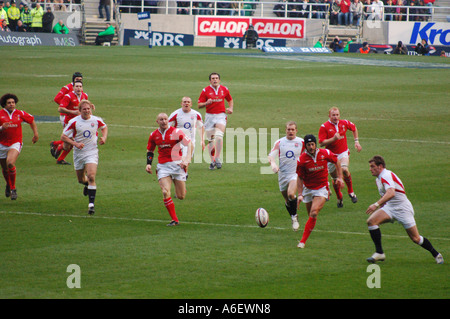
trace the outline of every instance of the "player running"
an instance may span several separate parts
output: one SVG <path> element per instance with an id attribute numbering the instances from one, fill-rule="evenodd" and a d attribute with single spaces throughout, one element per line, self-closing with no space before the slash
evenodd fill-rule
<path id="1" fill-rule="evenodd" d="M 329 120 L 323 124 L 321 126 L 319 130 L 319 142 L 321 147 L 325 147 L 337 155 L 341 162 L 344 180 L 347 187 L 349 196 L 352 202 L 356 203 L 358 200 L 354 192 L 353 188 L 351 175 L 348 167 L 349 165 L 349 156 L 350 152 L 348 148 L 346 134 L 347 130 L 352 131 L 357 152 L 360 152 L 362 148 L 359 142 L 358 135 L 358 131 L 354 123 L 347 120 L 340 120 L 340 110 L 336 107 L 332 107 L 329 111 Z M 333 164 L 329 162 L 328 169 L 333 180 L 332 183 L 337 196 L 337 208 L 343 208 L 343 196 L 341 189 L 336 180 L 337 176 L 335 168 Z"/>
<path id="2" fill-rule="evenodd" d="M 304 149 L 304 143 L 303 139 L 297 136 L 297 124 L 293 120 L 286 123 L 285 132 L 286 130 L 286 136 L 277 140 L 268 156 L 268 160 L 273 172 L 278 174 L 279 189 L 285 201 L 286 208 L 291 217 L 293 230 L 297 231 L 299 227 L 297 212 L 297 176 L 296 172 L 297 160 Z M 279 167 L 276 163 L 276 158 L 279 158 Z"/>
<path id="3" fill-rule="evenodd" d="M 375 253 L 366 260 L 370 263 L 385 260 L 385 255 L 382 248 L 380 224 L 396 220 L 402 224 L 411 240 L 430 252 L 438 264 L 443 264 L 444 260 L 442 255 L 436 251 L 428 239 L 420 235 L 417 228 L 414 216 L 414 210 L 412 205 L 406 195 L 405 188 L 399 177 L 394 173 L 387 169 L 383 157 L 379 156 L 375 156 L 369 160 L 371 174 L 376 177 L 376 183 L 381 198 L 367 208 L 366 213 L 370 215 L 367 222 L 370 235 L 375 245 Z"/>
<path id="4" fill-rule="evenodd" d="M 80 114 L 69 121 L 63 131 L 61 139 L 66 150 L 75 147 L 73 153 L 74 167 L 76 171 L 77 178 L 79 183 L 84 185 L 83 194 L 89 198 L 88 211 L 88 215 L 92 215 L 96 212 L 94 207 L 96 192 L 96 176 L 98 164 L 98 144 L 102 145 L 106 143 L 108 133 L 108 129 L 104 121 L 99 117 L 92 115 L 92 113 L 95 108 L 93 104 L 87 100 L 82 100 L 78 106 Z M 99 139 L 97 133 L 100 128 L 102 135 Z"/>
<path id="5" fill-rule="evenodd" d="M 223 145 L 223 139 L 227 123 L 227 114 L 233 114 L 234 102 L 228 89 L 228 88 L 220 84 L 220 75 L 217 73 L 212 73 L 209 75 L 210 85 L 203 89 L 198 100 L 198 107 L 201 108 L 206 107 L 205 122 L 205 129 L 208 141 L 209 141 L 208 148 L 211 160 L 210 169 L 218 169 L 222 168 L 222 162 L 220 158 Z M 228 103 L 229 108 L 225 108 L 225 99 Z"/>
<path id="6" fill-rule="evenodd" d="M 164 113 L 159 113 L 156 120 L 159 128 L 150 134 L 147 146 L 147 161 L 146 170 L 149 174 L 153 174 L 152 165 L 155 148 L 158 147 L 158 161 L 156 173 L 158 177 L 158 181 L 162 192 L 164 204 L 172 220 L 167 226 L 175 226 L 179 224 L 179 220 L 176 214 L 175 206 L 171 197 L 171 192 L 172 180 L 175 187 L 176 197 L 181 200 L 185 198 L 186 192 L 186 173 L 191 157 L 182 155 L 182 145 L 188 147 L 186 154 L 191 154 L 191 139 L 179 129 L 169 126 L 168 116 Z"/>
<path id="7" fill-rule="evenodd" d="M 56 96 L 55 96 L 54 101 L 58 106 L 58 110 L 60 105 L 60 104 L 65 95 L 68 94 L 73 91 L 73 84 L 76 82 L 82 82 L 83 78 L 83 74 L 79 72 L 75 72 L 72 76 L 72 82 L 67 84 L 68 85 L 63 86 Z M 53 141 L 50 143 L 50 147 L 51 145 L 50 151 L 53 157 L 54 157 L 57 149 L 59 145 L 60 145 L 64 142 L 61 141 Z M 65 123 L 64 124 L 65 113 L 60 112 L 60 122 L 64 129 Z"/>
<path id="8" fill-rule="evenodd" d="M 11 198 L 11 200 L 16 200 L 18 196 L 15 183 L 16 181 L 16 168 L 15 164 L 22 149 L 23 144 L 22 129 L 22 122 L 25 122 L 29 124 L 34 134 L 32 140 L 33 144 L 37 142 L 39 138 L 38 133 L 37 126 L 34 120 L 34 117 L 26 112 L 16 109 L 16 105 L 19 101 L 17 96 L 8 92 L 0 98 L 0 103 L 2 107 L 0 111 L 0 162 L 4 178 L 6 182 L 5 196 Z"/>
<path id="9" fill-rule="evenodd" d="M 87 93 L 83 92 L 83 83 L 80 81 L 75 81 L 73 91 L 65 95 L 61 101 L 58 111 L 63 114 L 65 114 L 64 121 L 64 127 L 67 126 L 68 122 L 73 118 L 80 115 L 79 107 L 80 101 L 89 99 Z M 71 150 L 71 147 L 67 148 L 64 148 L 61 142 L 56 141 L 51 143 L 52 146 L 51 153 L 57 160 L 57 164 L 65 165 L 69 165 L 71 164 L 64 160 Z M 53 145 L 57 145 L 56 149 L 53 152 Z"/>
<path id="10" fill-rule="evenodd" d="M 184 96 L 181 102 L 181 107 L 172 113 L 169 117 L 169 125 L 182 130 L 191 140 L 191 154 L 190 159 L 193 156 L 195 147 L 196 135 L 197 130 L 201 131 L 200 132 L 201 142 L 202 151 L 205 147 L 204 138 L 204 127 L 202 117 L 200 113 L 192 109 L 192 101 L 190 97 Z M 187 147 L 182 147 L 183 156 L 187 156 Z"/>

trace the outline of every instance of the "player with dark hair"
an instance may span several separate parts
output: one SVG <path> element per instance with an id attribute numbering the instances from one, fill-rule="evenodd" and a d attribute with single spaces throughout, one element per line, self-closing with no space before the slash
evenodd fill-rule
<path id="1" fill-rule="evenodd" d="M 73 84 L 76 82 L 82 82 L 83 78 L 83 74 L 79 72 L 75 72 L 72 76 L 72 82 L 62 87 L 61 89 L 56 96 L 55 95 L 54 102 L 58 105 L 58 109 L 61 102 L 65 95 L 73 91 Z M 51 148 L 50 151 L 53 157 L 54 157 L 57 149 L 60 144 L 64 143 L 60 140 L 61 141 L 52 141 L 50 144 Z M 65 113 L 60 112 L 60 122 L 64 129 L 65 123 L 64 124 Z"/>
<path id="2" fill-rule="evenodd" d="M 58 109 L 59 112 L 65 114 L 64 121 L 64 128 L 71 119 L 79 115 L 80 115 L 79 106 L 80 101 L 88 99 L 88 95 L 83 91 L 83 83 L 80 81 L 75 81 L 74 84 L 73 90 L 64 96 L 62 100 Z M 65 149 L 64 148 L 62 143 L 53 143 L 58 145 L 55 151 L 50 153 L 57 159 L 57 164 L 65 165 L 69 165 L 65 158 L 71 150 L 71 148 Z"/>
<path id="3" fill-rule="evenodd" d="M 305 244 L 316 224 L 317 218 L 320 211 L 323 207 L 325 203 L 329 198 L 328 175 L 328 163 L 332 163 L 335 165 L 337 174 L 337 182 L 340 187 L 343 187 L 342 172 L 340 162 L 336 154 L 326 149 L 321 149 L 317 148 L 317 143 L 314 135 L 306 135 L 304 138 L 306 152 L 301 154 L 297 162 L 298 188 L 299 192 L 298 199 L 298 203 L 303 202 L 305 203 L 308 215 L 308 219 L 305 225 L 303 235 L 297 247 L 304 248 Z M 300 189 L 303 192 L 300 194 Z"/>
<path id="4" fill-rule="evenodd" d="M 7 93 L 0 98 L 0 103 L 2 107 L 0 111 L 0 162 L 4 178 L 6 182 L 5 195 L 7 197 L 11 197 L 11 200 L 17 200 L 16 181 L 16 168 L 15 164 L 22 149 L 23 143 L 22 126 L 22 122 L 25 122 L 29 124 L 33 132 L 32 144 L 36 143 L 39 139 L 37 127 L 33 116 L 21 110 L 16 109 L 16 105 L 19 101 L 17 96 L 15 94 Z"/>
<path id="5" fill-rule="evenodd" d="M 217 73 L 211 73 L 209 76 L 210 85 L 203 89 L 198 100 L 198 107 L 201 108 L 206 107 L 205 122 L 205 128 L 206 136 L 209 142 L 208 147 L 211 160 L 210 169 L 218 169 L 222 168 L 222 163 L 220 156 L 223 145 L 223 138 L 227 123 L 227 114 L 232 114 L 233 112 L 234 103 L 228 88 L 220 84 L 220 75 Z M 228 103 L 229 108 L 225 108 L 225 99 Z"/>
<path id="6" fill-rule="evenodd" d="M 385 260 L 385 255 L 382 247 L 381 238 L 380 224 L 396 220 L 402 224 L 411 240 L 430 252 L 438 264 L 444 264 L 444 259 L 440 253 L 436 251 L 428 239 L 420 235 L 417 228 L 414 216 L 414 210 L 412 205 L 406 195 L 405 188 L 399 177 L 394 173 L 386 168 L 385 159 L 380 156 L 375 156 L 369 160 L 371 174 L 376 177 L 376 182 L 381 198 L 374 203 L 370 205 L 366 211 L 370 216 L 367 221 L 369 232 L 375 247 L 375 253 L 366 260 L 370 263 Z"/>

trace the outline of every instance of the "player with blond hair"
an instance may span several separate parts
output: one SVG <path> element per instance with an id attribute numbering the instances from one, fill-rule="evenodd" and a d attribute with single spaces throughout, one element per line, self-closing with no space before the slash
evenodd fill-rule
<path id="1" fill-rule="evenodd" d="M 349 158 L 350 152 L 348 147 L 346 134 L 348 130 L 352 131 L 354 139 L 354 146 L 358 153 L 362 150 L 362 148 L 359 142 L 358 131 L 355 124 L 350 121 L 340 119 L 340 111 L 336 106 L 329 109 L 329 120 L 321 125 L 319 132 L 319 145 L 328 149 L 337 155 L 341 163 L 343 173 L 344 181 L 347 186 L 348 194 L 354 204 L 358 201 L 357 197 L 353 189 L 353 184 L 351 174 L 349 170 Z M 337 176 L 334 164 L 330 163 L 328 165 L 328 169 L 332 178 L 332 184 L 337 196 L 337 207 L 339 208 L 343 207 L 343 195 L 339 186 L 336 180 Z"/>

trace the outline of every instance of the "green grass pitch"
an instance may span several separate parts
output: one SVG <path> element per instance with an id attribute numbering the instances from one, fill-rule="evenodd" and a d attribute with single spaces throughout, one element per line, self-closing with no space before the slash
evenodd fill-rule
<path id="1" fill-rule="evenodd" d="M 450 59 L 434 57 L 341 54 L 305 56 L 276 56 L 242 50 L 169 47 L 95 47 L 49 48 L 2 47 L 0 94 L 11 92 L 19 96 L 18 108 L 40 117 L 58 117 L 57 108 L 53 98 L 62 86 L 70 82 L 72 73 L 79 70 L 84 76 L 84 89 L 109 127 L 109 140 L 100 150 L 95 217 L 87 217 L 87 199 L 83 196 L 72 166 L 57 166 L 49 151 L 49 142 L 61 136 L 61 124 L 54 122 L 38 122 L 40 141 L 32 146 L 30 128 L 24 124 L 24 147 L 17 163 L 18 201 L 0 196 L 0 298 L 115 299 L 302 299 L 306 298 L 349 299 L 446 299 L 450 298 L 448 264 L 437 265 L 430 254 L 410 241 L 402 227 L 398 223 L 382 225 L 383 243 L 387 258 L 380 266 L 380 288 L 368 288 L 367 281 L 370 274 L 366 260 L 375 249 L 367 230 L 365 209 L 379 197 L 367 160 L 375 154 L 384 155 L 389 169 L 400 175 L 415 209 L 418 229 L 450 261 L 449 236 Z M 209 171 L 207 161 L 190 165 L 186 200 L 174 200 L 181 226 L 165 227 L 169 219 L 156 178 L 144 171 L 147 140 L 159 112 L 170 113 L 179 107 L 182 96 L 191 96 L 194 105 L 211 72 L 219 72 L 235 101 L 235 112 L 229 117 L 228 128 L 257 131 L 258 151 L 255 158 L 249 155 L 248 137 L 244 164 L 226 156 L 223 170 Z M 342 117 L 356 122 L 363 152 L 352 151 L 350 167 L 359 203 L 353 204 L 344 196 L 344 208 L 337 210 L 334 194 L 321 212 L 315 229 L 303 251 L 296 247 L 307 218 L 303 204 L 299 210 L 300 232 L 293 232 L 274 174 L 261 174 L 272 140 L 263 130 L 279 129 L 280 137 L 284 136 L 284 123 L 294 119 L 299 125 L 299 136 L 318 132 L 320 125 L 327 120 L 327 110 L 334 105 L 340 107 Z M 79 265 L 81 288 L 67 288 L 68 265 Z M 254 211 L 263 206 L 270 214 L 269 226 L 263 229 L 255 226 Z"/>

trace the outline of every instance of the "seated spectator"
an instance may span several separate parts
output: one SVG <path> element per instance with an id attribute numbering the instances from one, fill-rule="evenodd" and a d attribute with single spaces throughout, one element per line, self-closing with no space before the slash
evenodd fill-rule
<path id="1" fill-rule="evenodd" d="M 301 5 L 299 7 L 300 11 L 300 15 L 299 16 L 303 18 L 309 18 L 309 16 L 311 8 L 309 1 L 310 0 L 303 0 L 302 2 L 301 0 Z M 350 0 L 346 0 L 348 1 Z"/>
<path id="2" fill-rule="evenodd" d="M 335 25 L 339 24 L 338 23 L 338 19 L 340 11 L 340 4 L 341 0 L 333 0 L 330 10 L 330 24 Z"/>
<path id="3" fill-rule="evenodd" d="M 278 17 L 286 17 L 286 6 L 287 0 L 279 0 L 279 3 L 276 4 L 273 9 L 273 13 Z"/>
<path id="4" fill-rule="evenodd" d="M 353 25 L 360 26 L 361 22 L 361 18 L 363 14 L 363 7 L 362 3 L 358 0 L 354 0 L 354 2 L 350 4 L 349 24 Z M 355 22 L 356 20 L 356 24 Z"/>
<path id="5" fill-rule="evenodd" d="M 17 23 L 16 30 L 14 31 L 19 32 L 27 32 L 28 30 L 25 24 L 20 20 L 18 20 Z"/>
<path id="6" fill-rule="evenodd" d="M 54 9 L 56 11 L 67 11 L 67 9 L 66 5 L 65 5 L 63 0 L 55 0 Z"/>
<path id="7" fill-rule="evenodd" d="M 385 15 L 385 21 L 394 21 L 394 13 L 396 12 L 396 8 L 392 7 L 393 5 L 393 1 L 391 0 L 387 0 L 386 4 L 385 5 L 384 11 Z"/>
<path id="8" fill-rule="evenodd" d="M 110 23 L 106 23 L 107 28 L 106 29 L 105 31 L 100 32 L 96 38 L 95 43 L 97 45 L 101 45 L 106 42 L 112 42 L 115 33 L 115 29 Z"/>
<path id="9" fill-rule="evenodd" d="M 324 4 L 328 3 L 323 1 L 325 0 L 310 0 L 310 4 L 315 4 L 311 6 L 311 18 L 317 19 L 321 19 L 325 18 L 325 14 L 326 6 L 322 6 L 319 4 Z"/>
<path id="10" fill-rule="evenodd" d="M 0 21 L 1 23 L 0 27 L 0 31 L 4 31 L 8 32 L 12 31 L 9 28 L 5 19 L 1 19 Z"/>
<path id="11" fill-rule="evenodd" d="M 371 49 L 368 43 L 369 42 L 363 42 L 363 46 L 359 49 L 359 53 L 363 54 L 376 53 L 376 50 L 375 49 Z"/>
<path id="12" fill-rule="evenodd" d="M 341 25 L 346 25 L 346 26 L 350 24 L 349 22 L 350 10 L 351 1 L 349 0 L 341 0 L 340 5 L 339 3 L 340 8 L 340 12 L 338 15 L 338 24 Z"/>
<path id="13" fill-rule="evenodd" d="M 200 15 L 211 15 L 213 14 L 214 4 L 213 2 L 205 1 L 203 2 L 201 2 L 201 6 L 199 6 L 203 9 L 200 9 Z"/>
<path id="14" fill-rule="evenodd" d="M 321 36 L 314 46 L 314 48 L 323 48 L 324 46 L 323 42 L 323 38 Z"/>
<path id="15" fill-rule="evenodd" d="M 53 28 L 53 32 L 57 34 L 67 34 L 69 33 L 69 29 L 64 25 L 63 20 L 59 20 L 59 21 Z"/>
<path id="16" fill-rule="evenodd" d="M 447 57 L 445 49 L 444 51 L 443 49 L 440 53 L 440 57 Z"/>
<path id="17" fill-rule="evenodd" d="M 228 1 L 219 1 L 221 2 L 217 2 L 217 6 L 218 10 L 217 11 L 217 15 L 230 15 L 232 14 L 231 3 Z"/>
<path id="18" fill-rule="evenodd" d="M 188 1 L 183 1 L 177 0 L 177 14 L 183 15 L 187 15 L 189 14 L 189 10 L 190 4 Z"/>
<path id="19" fill-rule="evenodd" d="M 406 7 L 397 7 L 396 10 L 396 14 L 394 17 L 396 22 L 397 21 L 405 21 L 406 19 Z M 397 6 L 402 6 L 406 4 L 406 1 L 404 0 L 397 0 Z"/>
<path id="20" fill-rule="evenodd" d="M 395 54 L 403 54 L 407 55 L 408 53 L 408 51 L 406 47 L 402 42 L 403 41 L 398 41 L 398 43 L 396 47 L 394 49 L 392 53 Z"/>

